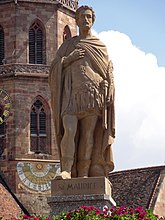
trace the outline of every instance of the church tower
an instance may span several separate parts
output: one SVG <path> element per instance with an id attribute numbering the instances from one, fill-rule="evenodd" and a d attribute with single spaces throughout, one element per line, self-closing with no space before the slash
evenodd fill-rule
<path id="1" fill-rule="evenodd" d="M 48 78 L 49 68 L 57 49 L 66 38 L 76 35 L 75 12 L 78 5 L 78 0 L 0 0 L 0 95 L 0 171 L 11 189 L 30 213 L 39 213 L 48 212 L 46 197 L 50 195 L 50 180 L 54 178 L 59 166 L 58 155 L 55 138 L 50 99 L 50 93 L 48 85 Z"/>

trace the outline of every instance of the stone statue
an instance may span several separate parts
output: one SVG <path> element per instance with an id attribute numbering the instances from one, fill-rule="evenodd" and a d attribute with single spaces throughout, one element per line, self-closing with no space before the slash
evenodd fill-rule
<path id="1" fill-rule="evenodd" d="M 79 28 L 79 35 L 66 40 L 63 43 L 58 50 L 50 68 L 49 82 L 51 93 L 51 100 L 55 129 L 61 164 L 61 173 L 56 179 L 66 179 L 74 177 L 79 177 L 108 176 L 108 173 L 114 169 L 114 166 L 111 147 L 115 137 L 114 98 L 113 66 L 111 61 L 109 61 L 107 51 L 105 45 L 97 38 L 91 34 L 91 28 L 95 20 L 95 14 L 91 7 L 86 6 L 82 6 L 76 10 L 76 22 Z"/>

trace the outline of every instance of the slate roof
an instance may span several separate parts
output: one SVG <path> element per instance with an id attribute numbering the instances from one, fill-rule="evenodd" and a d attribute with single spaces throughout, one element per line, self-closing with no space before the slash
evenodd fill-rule
<path id="1" fill-rule="evenodd" d="M 13 217 L 19 217 L 21 212 L 24 213 L 28 214 L 26 210 L 11 191 L 1 174 L 0 175 L 0 217 L 3 217 L 3 219 L 9 219 Z"/>
<path id="2" fill-rule="evenodd" d="M 145 208 L 153 209 L 156 199 L 160 184 L 162 180 L 161 176 L 161 172 L 165 170 L 165 166 L 159 166 L 155 167 L 150 167 L 120 171 L 110 173 L 109 177 L 110 181 L 112 184 L 112 196 L 115 201 L 119 207 L 123 205 L 135 207 L 139 206 L 139 205 Z"/>

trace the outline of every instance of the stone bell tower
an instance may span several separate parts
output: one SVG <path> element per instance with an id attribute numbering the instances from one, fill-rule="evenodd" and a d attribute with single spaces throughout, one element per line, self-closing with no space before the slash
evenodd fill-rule
<path id="1" fill-rule="evenodd" d="M 52 118 L 52 113 L 50 101 L 50 93 L 48 85 L 48 78 L 49 68 L 57 49 L 66 38 L 76 35 L 75 12 L 78 4 L 78 0 L 0 0 L 0 91 L 2 111 L 3 116 L 3 107 L 6 106 L 6 99 L 9 101 L 10 109 L 7 110 L 9 117 L 0 124 L 0 171 L 11 189 L 29 212 L 32 213 L 49 212 L 47 205 L 46 196 L 50 195 L 50 180 L 54 178 L 58 169 L 59 164 Z M 7 98 L 3 97 L 2 94 L 7 94 Z"/>

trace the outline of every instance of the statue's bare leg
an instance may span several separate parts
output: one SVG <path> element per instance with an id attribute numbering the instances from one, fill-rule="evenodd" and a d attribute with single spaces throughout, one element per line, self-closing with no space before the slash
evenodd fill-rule
<path id="1" fill-rule="evenodd" d="M 78 149 L 78 162 L 77 166 L 78 170 L 78 176 L 81 177 L 87 177 L 88 175 L 89 169 L 91 162 L 91 158 L 93 146 L 94 140 L 94 132 L 98 117 L 97 115 L 92 115 L 94 116 L 88 116 L 84 118 L 80 121 L 80 141 Z"/>
<path id="2" fill-rule="evenodd" d="M 61 142 L 61 159 L 60 157 L 61 163 L 61 179 L 71 178 L 71 171 L 74 160 L 75 148 L 75 143 L 74 141 L 77 129 L 77 124 L 78 120 L 76 116 L 72 115 L 66 115 L 63 117 L 64 135 Z"/>

